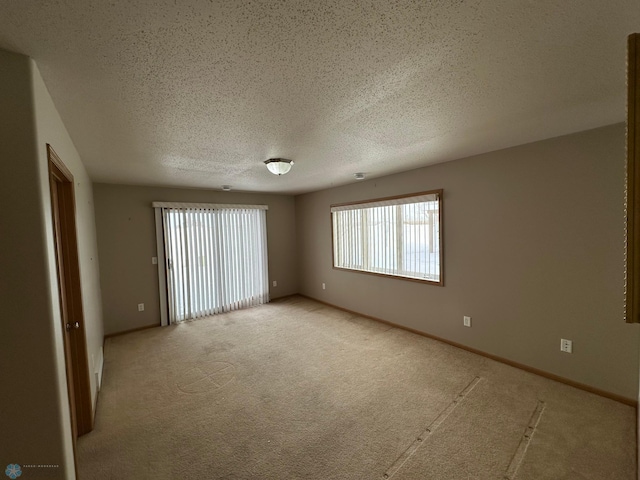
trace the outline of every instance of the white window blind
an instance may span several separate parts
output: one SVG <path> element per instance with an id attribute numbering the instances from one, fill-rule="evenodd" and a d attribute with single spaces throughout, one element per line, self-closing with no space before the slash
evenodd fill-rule
<path id="1" fill-rule="evenodd" d="M 266 206 L 187 204 L 172 204 L 156 202 L 153 206 L 161 209 L 162 229 L 166 270 L 169 323 L 179 322 L 185 320 L 269 302 L 266 227 Z"/>
<path id="2" fill-rule="evenodd" d="M 353 204 L 335 205 L 331 207 L 333 234 L 333 249 L 334 267 L 339 268 L 424 281 L 442 285 L 441 226 L 441 212 L 442 190 L 406 196 L 375 200 Z"/>

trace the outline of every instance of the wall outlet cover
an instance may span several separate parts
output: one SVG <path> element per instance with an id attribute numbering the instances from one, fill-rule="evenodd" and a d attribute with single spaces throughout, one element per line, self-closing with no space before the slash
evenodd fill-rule
<path id="1" fill-rule="evenodd" d="M 572 341 L 570 340 L 565 339 L 561 339 L 561 351 L 567 353 L 572 353 Z"/>

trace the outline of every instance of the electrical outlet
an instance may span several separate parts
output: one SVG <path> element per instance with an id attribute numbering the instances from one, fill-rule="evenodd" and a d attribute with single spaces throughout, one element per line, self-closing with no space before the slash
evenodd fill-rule
<path id="1" fill-rule="evenodd" d="M 326 284 L 324 283 L 322 283 L 322 289 L 325 290 L 326 290 Z"/>
<path id="2" fill-rule="evenodd" d="M 465 327 L 471 327 L 471 317 L 469 316 L 464 316 L 463 319 L 463 323 Z"/>
<path id="3" fill-rule="evenodd" d="M 570 340 L 565 339 L 561 339 L 561 345 L 560 350 L 563 352 L 568 353 L 572 353 L 572 341 Z"/>
<path id="4" fill-rule="evenodd" d="M 274 280 L 272 283 L 273 287 L 277 287 L 277 281 Z"/>
<path id="5" fill-rule="evenodd" d="M 138 303 L 138 311 L 140 312 L 144 311 L 145 308 L 144 303 L 140 303 L 139 305 Z"/>

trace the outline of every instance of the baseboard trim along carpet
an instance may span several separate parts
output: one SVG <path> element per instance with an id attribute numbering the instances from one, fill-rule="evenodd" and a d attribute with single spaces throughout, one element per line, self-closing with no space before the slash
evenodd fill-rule
<path id="1" fill-rule="evenodd" d="M 140 327 L 132 329 L 114 333 L 104 335 L 104 339 L 106 340 L 106 339 L 119 336 L 144 330 L 161 326 L 160 323 L 156 323 L 158 324 L 154 324 Z"/>
<path id="2" fill-rule="evenodd" d="M 639 404 L 637 400 L 600 389 L 578 382 L 523 364 L 501 357 L 443 338 L 389 321 L 344 308 L 304 294 L 297 294 L 300 296 L 345 312 L 380 322 L 384 324 L 432 339 L 499 362 L 573 387 L 637 408 Z"/>

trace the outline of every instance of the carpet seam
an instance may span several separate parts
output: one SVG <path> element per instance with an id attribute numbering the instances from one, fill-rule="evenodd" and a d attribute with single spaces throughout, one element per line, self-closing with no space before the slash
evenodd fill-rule
<path id="1" fill-rule="evenodd" d="M 524 459 L 532 438 L 541 419 L 546 407 L 545 402 L 538 400 L 537 406 L 531 416 L 528 424 L 518 446 L 504 475 L 504 480 L 513 480 L 515 477 Z"/>
<path id="2" fill-rule="evenodd" d="M 423 431 L 412 443 L 394 462 L 384 473 L 382 478 L 386 480 L 392 478 L 413 455 L 424 442 L 451 414 L 456 408 L 483 378 L 476 376 L 456 397 Z"/>

